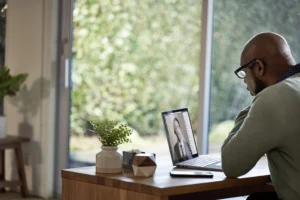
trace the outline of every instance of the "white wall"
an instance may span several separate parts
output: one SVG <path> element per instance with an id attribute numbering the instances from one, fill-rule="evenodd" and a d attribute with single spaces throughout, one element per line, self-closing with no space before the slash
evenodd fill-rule
<path id="1" fill-rule="evenodd" d="M 31 138 L 31 142 L 22 146 L 25 160 L 27 181 L 30 193 L 48 198 L 52 196 L 53 192 L 54 150 L 55 125 L 54 121 L 55 115 L 55 98 L 57 54 L 57 44 L 58 0 L 8 0 L 8 4 L 6 34 L 6 64 L 11 70 L 12 74 L 23 73 L 28 73 L 29 75 L 17 97 L 11 98 L 6 98 L 4 107 L 8 122 L 8 134 L 15 135 L 27 136 Z M 14 154 L 9 151 L 6 155 L 6 177 L 16 177 L 16 172 L 14 162 Z"/>

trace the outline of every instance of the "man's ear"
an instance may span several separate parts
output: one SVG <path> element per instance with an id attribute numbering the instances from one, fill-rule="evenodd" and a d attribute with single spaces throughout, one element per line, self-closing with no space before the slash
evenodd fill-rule
<path id="1" fill-rule="evenodd" d="M 257 64 L 256 70 L 255 70 L 257 75 L 261 76 L 264 75 L 265 71 L 265 67 L 264 63 L 260 60 L 256 60 Z"/>

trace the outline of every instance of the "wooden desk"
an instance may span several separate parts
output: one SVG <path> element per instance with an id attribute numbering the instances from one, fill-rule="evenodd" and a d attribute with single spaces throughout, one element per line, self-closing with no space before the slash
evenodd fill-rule
<path id="1" fill-rule="evenodd" d="M 266 162 L 262 160 L 247 174 L 237 179 L 230 179 L 226 178 L 223 172 L 213 172 L 215 178 L 173 178 L 169 176 L 169 172 L 173 167 L 170 162 L 162 164 L 158 163 L 158 167 L 153 177 L 146 178 L 142 177 L 135 177 L 131 170 L 125 170 L 122 174 L 96 175 L 95 171 L 95 167 L 87 167 L 62 170 L 62 200 L 100 200 L 104 199 L 113 200 L 166 200 L 189 199 L 213 199 L 233 197 L 245 195 L 261 191 L 274 191 L 272 186 L 266 185 L 270 180 L 269 171 L 267 167 Z"/>

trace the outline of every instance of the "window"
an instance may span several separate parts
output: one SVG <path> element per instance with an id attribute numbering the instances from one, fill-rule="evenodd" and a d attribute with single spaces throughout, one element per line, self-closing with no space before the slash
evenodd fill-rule
<path id="1" fill-rule="evenodd" d="M 232 129 L 235 117 L 239 111 L 251 103 L 252 98 L 246 88 L 244 82 L 237 78 L 233 72 L 239 65 L 240 54 L 246 42 L 257 33 L 269 31 L 283 35 L 287 40 L 290 46 L 295 59 L 299 61 L 300 51 L 298 44 L 300 37 L 298 26 L 300 23 L 300 0 L 294 0 L 285 1 L 277 0 L 252 0 L 254 1 L 242 0 L 237 1 L 235 0 L 214 0 L 214 13 L 213 24 L 214 28 L 213 37 L 212 67 L 211 82 L 211 101 L 210 114 L 209 153 L 220 152 L 221 145 L 231 129 Z"/>
<path id="2" fill-rule="evenodd" d="M 116 122 L 127 123 L 134 131 L 132 143 L 121 145 L 119 149 L 140 149 L 147 152 L 159 152 L 159 156 L 170 156 L 160 113 L 167 110 L 186 107 L 190 110 L 191 120 L 195 129 L 197 128 L 198 93 L 199 87 L 199 75 L 201 24 L 201 1 L 175 1 L 171 0 L 159 1 L 148 0 L 138 1 L 90 1 L 76 0 L 73 15 L 74 38 L 73 47 L 73 66 L 72 77 L 73 87 L 72 92 L 70 154 L 72 160 L 90 163 L 95 162 L 95 155 L 100 149 L 100 144 L 96 137 L 89 131 L 90 127 L 89 120 L 115 120 Z"/>

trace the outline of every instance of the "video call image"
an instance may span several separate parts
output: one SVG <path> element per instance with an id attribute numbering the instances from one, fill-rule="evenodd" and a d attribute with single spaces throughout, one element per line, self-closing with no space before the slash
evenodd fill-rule
<path id="1" fill-rule="evenodd" d="M 192 132 L 189 118 L 188 113 L 186 113 L 186 117 L 183 112 L 180 112 L 176 113 L 172 113 L 168 115 L 165 116 L 165 122 L 166 122 L 168 138 L 173 161 L 175 162 L 179 162 L 193 158 L 192 154 L 197 154 L 197 151 L 195 146 L 193 134 Z"/>

